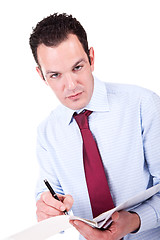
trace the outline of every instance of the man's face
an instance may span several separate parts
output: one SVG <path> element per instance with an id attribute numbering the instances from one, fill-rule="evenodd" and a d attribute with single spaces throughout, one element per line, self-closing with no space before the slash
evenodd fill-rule
<path id="1" fill-rule="evenodd" d="M 76 35 L 68 34 L 68 39 L 64 41 L 56 47 L 47 47 L 43 44 L 39 45 L 37 50 L 38 60 L 41 67 L 41 71 L 37 66 L 37 70 L 42 79 L 44 75 L 46 84 L 48 84 L 54 92 L 61 103 L 71 109 L 76 110 L 80 109 L 86 106 L 89 102 L 92 96 L 93 91 L 94 83 L 92 72 L 94 69 L 94 52 L 92 47 L 90 50 L 91 65 L 90 65 L 87 54 L 85 52 L 81 44 Z"/>

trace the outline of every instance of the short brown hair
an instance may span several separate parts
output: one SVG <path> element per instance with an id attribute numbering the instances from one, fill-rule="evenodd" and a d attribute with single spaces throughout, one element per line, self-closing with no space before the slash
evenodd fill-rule
<path id="1" fill-rule="evenodd" d="M 54 14 L 49 16 L 45 18 L 37 24 L 35 28 L 34 28 L 29 40 L 30 46 L 35 60 L 38 65 L 39 65 L 37 54 L 37 49 L 40 44 L 43 44 L 49 47 L 53 46 L 57 46 L 68 37 L 68 34 L 75 34 L 78 38 L 81 43 L 83 48 L 87 55 L 90 63 L 90 61 L 87 36 L 86 32 L 80 23 L 77 19 L 72 17 L 72 15 L 68 15 L 65 13 L 61 14 L 55 13 Z"/>

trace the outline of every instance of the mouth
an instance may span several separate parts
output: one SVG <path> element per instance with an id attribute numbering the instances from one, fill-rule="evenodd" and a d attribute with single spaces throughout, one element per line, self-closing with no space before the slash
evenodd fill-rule
<path id="1" fill-rule="evenodd" d="M 67 96 L 68 99 L 73 100 L 78 100 L 82 94 L 82 92 L 77 93 L 72 95 Z"/>

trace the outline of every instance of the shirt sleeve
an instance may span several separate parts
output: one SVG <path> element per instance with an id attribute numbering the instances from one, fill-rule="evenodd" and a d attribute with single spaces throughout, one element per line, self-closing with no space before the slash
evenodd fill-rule
<path id="1" fill-rule="evenodd" d="M 150 184 L 153 185 L 160 183 L 160 99 L 155 93 L 151 93 L 150 97 L 142 97 L 141 108 L 142 133 L 143 140 L 144 154 L 147 167 L 151 175 Z M 139 230 L 137 233 L 152 229 L 160 226 L 160 192 L 151 198 L 133 210 L 135 212 L 138 214 L 141 220 L 141 225 Z"/>
<path id="2" fill-rule="evenodd" d="M 44 183 L 44 179 L 46 179 L 48 180 L 55 191 L 55 192 L 60 194 L 64 194 L 61 186 L 54 170 L 53 161 L 53 160 L 56 161 L 56 152 L 52 150 L 52 157 L 49 150 L 49 144 L 47 140 L 47 137 L 45 129 L 45 122 L 38 127 L 37 136 L 37 157 L 39 165 L 39 177 L 37 182 L 36 191 L 36 202 L 40 197 L 40 196 L 44 191 L 48 191 Z"/>

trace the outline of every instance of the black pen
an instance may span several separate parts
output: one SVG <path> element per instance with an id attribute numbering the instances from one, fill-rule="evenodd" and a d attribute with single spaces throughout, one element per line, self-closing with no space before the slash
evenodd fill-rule
<path id="1" fill-rule="evenodd" d="M 55 192 L 47 180 L 46 178 L 44 181 L 44 182 L 47 187 L 49 190 L 51 194 L 56 200 L 60 201 L 60 200 Z M 68 215 L 68 212 L 65 210 L 62 212 L 66 215 Z"/>

